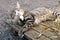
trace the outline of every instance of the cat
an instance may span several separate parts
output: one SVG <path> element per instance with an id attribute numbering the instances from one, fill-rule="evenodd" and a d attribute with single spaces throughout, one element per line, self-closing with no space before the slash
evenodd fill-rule
<path id="1" fill-rule="evenodd" d="M 47 8 L 43 7 L 42 8 L 40 7 L 35 9 L 31 11 L 25 11 L 21 9 L 19 2 L 17 2 L 17 5 L 16 10 L 14 10 L 12 11 L 10 17 L 11 15 L 11 19 L 12 23 L 16 24 L 20 26 L 21 26 L 21 28 L 18 32 L 18 35 L 21 37 L 23 37 L 24 33 L 28 30 L 35 25 L 39 25 L 42 21 L 53 20 L 55 19 L 55 16 L 54 16 L 52 11 Z M 17 28 L 17 27 L 16 26 L 16 28 Z"/>

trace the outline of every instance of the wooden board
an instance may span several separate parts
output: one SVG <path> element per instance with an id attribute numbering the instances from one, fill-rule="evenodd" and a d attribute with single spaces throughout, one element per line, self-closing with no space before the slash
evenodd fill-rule
<path id="1" fill-rule="evenodd" d="M 39 26 L 37 26 L 30 29 L 29 31 L 26 32 L 25 35 L 33 40 L 59 40 L 59 39 L 57 39 L 59 37 L 57 36 L 58 35 L 57 32 L 58 32 L 58 30 L 57 31 L 55 29 L 57 29 L 55 26 L 56 26 L 55 23 L 53 23 L 53 21 L 42 22 L 42 23 L 41 22 Z M 41 35 L 39 36 L 39 35 Z M 55 28 L 55 29 L 54 28 Z"/>

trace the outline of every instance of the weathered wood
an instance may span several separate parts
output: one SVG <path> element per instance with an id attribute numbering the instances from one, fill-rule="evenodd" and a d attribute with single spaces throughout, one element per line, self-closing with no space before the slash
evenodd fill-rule
<path id="1" fill-rule="evenodd" d="M 55 40 L 53 39 L 59 40 L 57 39 L 58 33 L 57 35 L 58 31 L 57 33 L 58 29 L 57 31 L 54 29 L 52 29 L 56 27 L 53 27 L 56 25 L 53 25 L 53 21 L 46 21 L 48 22 L 43 22 L 39 25 L 30 29 L 30 30 L 25 33 L 25 35 L 32 39 L 33 40 Z M 52 37 L 55 36 L 57 38 Z M 38 35 L 41 34 L 40 36 Z M 45 25 L 45 26 L 44 27 L 44 25 Z M 56 28 L 56 29 L 57 29 L 58 28 Z M 39 36 L 39 37 L 38 38 L 38 36 Z"/>

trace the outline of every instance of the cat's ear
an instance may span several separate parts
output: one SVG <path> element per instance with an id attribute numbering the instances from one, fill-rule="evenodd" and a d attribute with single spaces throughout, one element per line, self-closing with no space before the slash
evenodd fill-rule
<path id="1" fill-rule="evenodd" d="M 19 11 L 20 8 L 20 5 L 18 1 L 17 0 L 16 7 Z"/>
<path id="2" fill-rule="evenodd" d="M 21 8 L 21 7 L 18 1 L 17 0 L 16 7 L 16 11 L 15 11 L 17 15 L 18 13 L 22 15 L 24 14 L 24 10 L 22 9 Z"/>

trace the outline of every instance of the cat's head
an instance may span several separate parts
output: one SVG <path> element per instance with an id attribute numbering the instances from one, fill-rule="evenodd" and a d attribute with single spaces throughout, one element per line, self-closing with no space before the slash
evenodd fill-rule
<path id="1" fill-rule="evenodd" d="M 24 19 L 23 13 L 24 14 L 23 8 L 22 10 L 18 1 L 16 4 L 16 5 L 15 15 L 18 16 L 21 20 L 25 20 Z"/>

